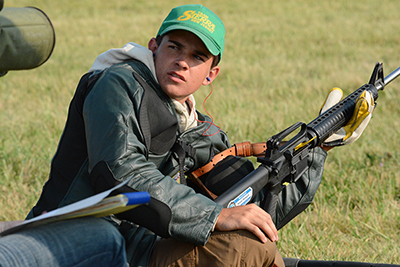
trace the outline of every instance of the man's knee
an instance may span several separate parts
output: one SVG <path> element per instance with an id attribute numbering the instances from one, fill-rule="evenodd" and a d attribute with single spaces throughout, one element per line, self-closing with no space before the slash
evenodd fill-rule
<path id="1" fill-rule="evenodd" d="M 196 246 L 192 244 L 178 241 L 173 239 L 165 239 L 158 242 L 155 247 L 152 254 L 150 266 L 272 266 L 280 256 L 274 243 L 270 241 L 263 243 L 249 231 L 242 230 L 227 232 L 214 232 L 205 246 Z"/>
<path id="2" fill-rule="evenodd" d="M 277 251 L 276 244 L 268 239 L 267 243 L 262 243 L 255 235 L 245 230 L 237 230 L 239 231 L 225 232 L 216 232 L 211 236 L 208 244 L 216 243 L 215 249 L 222 250 L 222 246 L 229 248 L 229 253 L 224 255 L 224 261 L 232 260 L 231 262 L 232 266 L 249 266 L 272 266 L 275 260 Z"/>

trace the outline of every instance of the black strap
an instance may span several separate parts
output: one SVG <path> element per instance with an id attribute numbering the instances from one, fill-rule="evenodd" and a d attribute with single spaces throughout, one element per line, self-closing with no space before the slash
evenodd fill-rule
<path id="1" fill-rule="evenodd" d="M 122 220 L 118 229 L 121 234 L 124 238 L 125 239 L 125 243 L 126 247 L 128 245 L 130 240 L 129 239 L 128 233 L 129 231 L 133 226 L 130 222 L 123 220 L 123 222 Z"/>
<path id="2" fill-rule="evenodd" d="M 185 177 L 185 169 L 184 171 L 185 163 L 185 158 L 188 157 L 194 157 L 196 150 L 196 149 L 191 146 L 192 145 L 186 143 L 183 141 L 178 139 L 170 150 L 176 154 L 179 167 L 180 183 L 186 185 L 187 185 L 187 183 Z"/>

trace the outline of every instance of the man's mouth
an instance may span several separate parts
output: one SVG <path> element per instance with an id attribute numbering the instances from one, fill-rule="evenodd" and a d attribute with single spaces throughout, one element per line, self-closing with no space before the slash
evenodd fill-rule
<path id="1" fill-rule="evenodd" d="M 169 75 L 176 78 L 181 80 L 184 81 L 185 81 L 185 78 L 182 76 L 174 72 L 171 72 Z"/>

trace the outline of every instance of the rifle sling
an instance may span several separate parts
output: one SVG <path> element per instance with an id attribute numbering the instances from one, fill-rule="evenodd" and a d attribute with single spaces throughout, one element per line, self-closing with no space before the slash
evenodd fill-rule
<path id="1" fill-rule="evenodd" d="M 245 142 L 235 144 L 231 147 L 219 153 L 212 158 L 210 162 L 199 168 L 191 173 L 195 178 L 198 178 L 212 170 L 212 169 L 216 164 L 230 155 L 235 156 L 247 157 L 250 156 L 256 156 L 254 157 L 264 156 L 267 146 L 265 142 L 255 143 L 251 143 L 247 141 Z"/>
<path id="2" fill-rule="evenodd" d="M 219 153 L 212 158 L 211 161 L 191 173 L 189 177 L 193 182 L 206 192 L 212 199 L 216 199 L 217 195 L 208 190 L 201 180 L 199 178 L 203 175 L 209 172 L 214 168 L 216 164 L 230 155 L 243 157 L 256 156 L 254 157 L 264 156 L 267 148 L 266 142 L 252 143 L 247 141 L 235 144 L 231 147 Z"/>
<path id="3" fill-rule="evenodd" d="M 264 156 L 267 148 L 267 143 L 263 142 L 257 143 L 251 143 L 247 141 L 245 142 L 235 144 L 231 147 L 219 153 L 212 158 L 210 162 L 194 171 L 188 175 L 189 179 L 202 189 L 211 199 L 216 199 L 218 196 L 209 190 L 203 183 L 199 178 L 203 175 L 211 171 L 215 166 L 219 162 L 229 156 L 249 157 L 252 156 L 257 157 Z"/>

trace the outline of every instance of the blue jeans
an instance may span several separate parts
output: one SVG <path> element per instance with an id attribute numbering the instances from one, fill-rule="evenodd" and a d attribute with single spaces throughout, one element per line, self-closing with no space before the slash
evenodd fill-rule
<path id="1" fill-rule="evenodd" d="M 73 266 L 77 267 L 90 266 L 127 266 L 124 238 L 112 224 L 101 218 L 87 217 L 57 222 L 35 227 L 25 230 L 0 238 L 0 267 L 33 266 L 50 266 L 54 267 L 63 266 Z"/>

